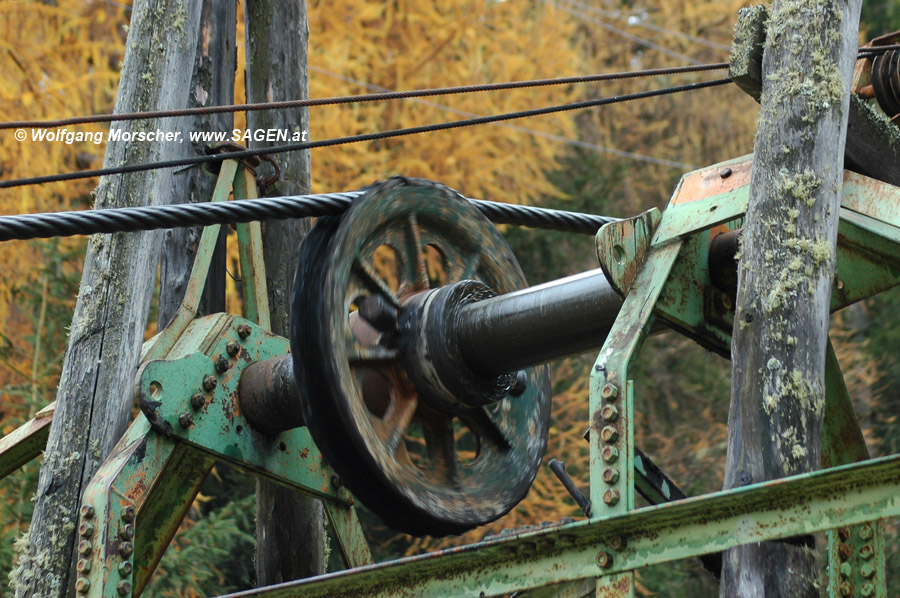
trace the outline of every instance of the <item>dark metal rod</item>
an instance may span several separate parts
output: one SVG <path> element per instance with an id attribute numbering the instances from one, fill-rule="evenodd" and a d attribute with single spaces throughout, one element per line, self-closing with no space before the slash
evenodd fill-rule
<path id="1" fill-rule="evenodd" d="M 508 373 L 568 356 L 575 355 L 601 347 L 615 320 L 622 305 L 622 298 L 611 288 L 601 268 L 467 305 L 462 308 L 457 321 L 459 346 L 469 366 L 486 374 Z"/>

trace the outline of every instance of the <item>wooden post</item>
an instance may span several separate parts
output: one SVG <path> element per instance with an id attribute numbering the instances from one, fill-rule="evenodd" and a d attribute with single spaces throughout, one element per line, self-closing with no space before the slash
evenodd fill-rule
<path id="1" fill-rule="evenodd" d="M 134 390 L 133 386 L 154 284 L 161 235 L 156 232 L 95 235 L 90 238 L 56 402 L 56 408 L 43 460 L 27 547 L 18 559 L 15 595 L 20 598 L 61 598 L 69 594 L 75 581 L 75 552 L 76 526 L 82 489 L 121 436 L 131 416 Z M 136 1 L 132 13 L 124 61 L 115 108 L 116 113 L 186 107 L 198 31 L 201 4 L 179 0 Z M 172 170 L 159 170 L 101 178 L 96 192 L 95 209 L 156 204 L 166 201 L 165 193 L 171 186 Z M 103 166 L 145 163 L 172 157 L 174 143 L 109 140 Z M 174 131 L 178 123 L 172 119 L 115 122 L 110 130 L 131 131 Z"/>
<path id="2" fill-rule="evenodd" d="M 739 280 L 732 348 L 732 390 L 725 488 L 732 488 L 818 469 L 820 465 L 824 398 L 824 364 L 841 190 L 851 75 L 856 58 L 861 0 L 775 0 L 768 24 L 762 67 L 762 90 L 759 126 L 755 144 L 749 204 L 739 261 Z M 740 546 L 725 553 L 720 589 L 721 597 L 819 597 L 812 537 Z"/>
<path id="3" fill-rule="evenodd" d="M 245 7 L 247 73 L 246 79 L 247 101 L 254 102 L 308 98 L 307 65 L 308 29 L 305 0 L 248 1 Z M 256 563 L 257 583 L 262 586 L 324 573 L 324 519 L 322 506 L 319 501 L 260 479 L 257 483 L 257 544 Z M 291 295 L 300 242 L 310 227 L 307 220 L 282 220 L 263 223 L 263 242 L 272 331 L 287 337 L 289 332 Z M 309 193 L 310 157 L 309 150 L 275 156 L 280 168 L 280 179 L 267 189 L 260 189 L 261 195 Z M 249 112 L 247 119 L 250 130 L 275 129 L 301 133 L 309 129 L 309 110 L 298 109 Z M 259 170 L 266 178 L 274 172 L 264 163 Z M 267 143 L 251 141 L 251 147 L 264 147 Z"/>
<path id="4" fill-rule="evenodd" d="M 233 104 L 236 63 L 235 27 L 236 21 L 236 0 L 203 0 L 201 12 L 200 33 L 194 62 L 192 79 L 189 87 L 191 107 L 226 105 Z M 203 227 L 170 229 L 165 231 L 160 266 L 159 307 L 157 321 L 159 330 L 165 328 L 180 306 L 184 296 Z M 199 165 L 186 170 L 177 170 L 172 179 L 172 187 L 169 193 L 170 203 L 192 203 L 210 201 L 217 178 Z M 223 226 L 201 300 L 199 315 L 225 311 L 225 238 L 228 231 Z M 224 131 L 230 136 L 233 126 L 233 112 L 181 118 L 182 131 Z M 208 144 L 184 142 L 179 148 L 181 157 L 205 155 Z"/>

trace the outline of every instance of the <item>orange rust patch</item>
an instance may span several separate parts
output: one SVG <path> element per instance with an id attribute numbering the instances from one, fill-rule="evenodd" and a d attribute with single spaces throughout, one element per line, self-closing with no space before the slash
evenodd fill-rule
<path id="1" fill-rule="evenodd" d="M 670 206 L 688 203 L 733 190 L 750 183 L 752 160 L 736 164 L 727 167 L 716 167 L 688 174 L 683 179 L 679 190 L 672 198 L 669 203 Z M 731 169 L 731 174 L 725 178 L 720 175 L 724 168 Z"/>

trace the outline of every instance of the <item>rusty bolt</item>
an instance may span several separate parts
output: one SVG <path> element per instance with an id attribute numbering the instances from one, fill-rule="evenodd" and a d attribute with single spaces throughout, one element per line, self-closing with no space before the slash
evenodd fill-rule
<path id="1" fill-rule="evenodd" d="M 613 443 L 617 441 L 618 437 L 618 431 L 612 426 L 605 426 L 601 431 L 600 435 L 602 440 L 607 443 Z"/>
<path id="2" fill-rule="evenodd" d="M 611 401 L 616 399 L 619 391 L 618 387 L 614 384 L 610 383 L 606 383 L 601 390 L 601 395 L 603 399 Z"/>
<path id="3" fill-rule="evenodd" d="M 79 572 L 85 573 L 89 572 L 91 568 L 91 564 L 90 560 L 84 559 L 79 559 L 76 564 L 76 570 Z"/>
<path id="4" fill-rule="evenodd" d="M 120 530 L 119 535 L 122 540 L 129 540 L 133 539 L 135 534 L 133 525 L 129 524 L 125 524 Z"/>
<path id="5" fill-rule="evenodd" d="M 732 172 L 733 172 L 731 168 L 727 167 L 722 169 L 721 169 L 719 173 L 720 178 L 725 179 L 731 176 Z"/>
<path id="6" fill-rule="evenodd" d="M 611 446 L 605 446 L 601 452 L 601 457 L 604 462 L 611 464 L 617 461 L 618 455 L 618 448 Z"/>
<path id="7" fill-rule="evenodd" d="M 134 548 L 132 542 L 125 541 L 120 544 L 118 551 L 121 557 L 126 559 L 130 557 L 133 553 Z"/>
<path id="8" fill-rule="evenodd" d="M 121 516 L 122 520 L 126 522 L 130 522 L 134 521 L 135 515 L 135 507 L 131 505 L 127 505 L 122 509 Z"/>
<path id="9" fill-rule="evenodd" d="M 847 544 L 841 543 L 838 548 L 838 555 L 841 561 L 846 561 L 850 558 L 851 554 L 851 547 Z"/>
<path id="10" fill-rule="evenodd" d="M 604 569 L 608 568 L 612 565 L 613 561 L 613 557 L 609 553 L 605 552 L 600 552 L 597 556 L 597 562 L 598 566 Z"/>
<path id="11" fill-rule="evenodd" d="M 239 335 L 242 339 L 246 339 L 251 333 L 251 327 L 247 324 L 242 324 L 237 327 L 237 331 Z"/>
<path id="12" fill-rule="evenodd" d="M 230 363 L 228 359 L 220 354 L 215 363 L 215 370 L 219 373 L 223 373 L 227 371 L 230 367 Z"/>
<path id="13" fill-rule="evenodd" d="M 608 422 L 612 422 L 617 419 L 619 414 L 617 409 L 614 405 L 608 404 L 601 409 L 601 416 L 604 421 Z"/>
<path id="14" fill-rule="evenodd" d="M 336 475 L 332 475 L 331 478 L 331 482 L 332 486 L 336 489 L 339 489 L 343 487 L 343 484 L 340 478 Z"/>
<path id="15" fill-rule="evenodd" d="M 88 540 L 82 540 L 78 545 L 78 553 L 84 556 L 88 556 L 92 551 L 92 543 Z"/>
<path id="16" fill-rule="evenodd" d="M 93 518 L 95 514 L 95 510 L 93 506 L 85 504 L 81 508 L 81 517 L 85 519 L 89 519 Z"/>
<path id="17" fill-rule="evenodd" d="M 851 584 L 847 581 L 843 581 L 839 586 L 839 590 L 841 595 L 847 597 L 852 596 L 852 588 Z"/>
<path id="18" fill-rule="evenodd" d="M 862 560 L 870 560 L 874 555 L 874 547 L 870 544 L 866 544 L 859 548 L 859 555 Z"/>
<path id="19" fill-rule="evenodd" d="M 627 541 L 624 536 L 614 536 L 609 539 L 609 547 L 618 552 L 623 551 L 627 546 Z"/>
<path id="20" fill-rule="evenodd" d="M 233 357 L 237 356 L 240 351 L 240 345 L 235 341 L 229 341 L 226 346 L 226 351 L 229 356 Z"/>
<path id="21" fill-rule="evenodd" d="M 76 582 L 75 587 L 76 591 L 80 593 L 87 593 L 90 587 L 90 581 L 86 578 L 79 578 Z"/>
<path id="22" fill-rule="evenodd" d="M 844 526 L 838 529 L 838 536 L 842 542 L 846 542 L 850 536 L 850 532 L 849 527 Z"/>
<path id="23" fill-rule="evenodd" d="M 203 388 L 207 391 L 212 391 L 217 387 L 218 381 L 212 376 L 204 376 L 202 383 Z"/>
<path id="24" fill-rule="evenodd" d="M 874 533 L 873 528 L 867 524 L 860 527 L 858 533 L 859 537 L 863 540 L 867 541 L 873 538 Z"/>
<path id="25" fill-rule="evenodd" d="M 612 468 L 605 468 L 602 473 L 602 478 L 605 483 L 610 484 L 615 484 L 618 480 L 619 476 L 619 472 Z"/>
<path id="26" fill-rule="evenodd" d="M 875 573 L 875 568 L 872 562 L 867 562 L 862 565 L 860 569 L 860 573 L 864 578 L 869 579 L 873 577 Z"/>
<path id="27" fill-rule="evenodd" d="M 608 489 L 603 495 L 603 500 L 606 505 L 612 506 L 618 503 L 620 496 L 618 490 L 614 489 Z"/>
<path id="28" fill-rule="evenodd" d="M 192 414 L 185 412 L 180 415 L 178 419 L 179 423 L 182 428 L 186 428 L 190 427 L 193 423 L 193 418 Z"/>
<path id="29" fill-rule="evenodd" d="M 132 590 L 132 585 L 127 581 L 122 580 L 118 583 L 116 588 L 119 595 L 121 596 L 125 596 L 130 594 Z"/>
<path id="30" fill-rule="evenodd" d="M 852 574 L 852 567 L 849 562 L 845 562 L 840 564 L 839 573 L 840 577 L 844 579 L 849 579 Z"/>
<path id="31" fill-rule="evenodd" d="M 85 521 L 80 524 L 79 529 L 79 534 L 84 537 L 88 537 L 92 535 L 94 531 L 94 527 L 92 523 Z"/>
<path id="32" fill-rule="evenodd" d="M 875 591 L 874 585 L 870 582 L 867 582 L 861 585 L 860 591 L 860 595 L 864 598 L 869 598 L 874 595 Z"/>
<path id="33" fill-rule="evenodd" d="M 206 399 L 204 395 L 200 393 L 196 393 L 191 396 L 190 403 L 193 409 L 198 410 L 202 408 L 206 405 Z"/>
<path id="34" fill-rule="evenodd" d="M 122 577 L 126 577 L 131 574 L 133 569 L 132 565 L 129 561 L 125 561 L 120 563 L 118 567 L 118 572 Z"/>

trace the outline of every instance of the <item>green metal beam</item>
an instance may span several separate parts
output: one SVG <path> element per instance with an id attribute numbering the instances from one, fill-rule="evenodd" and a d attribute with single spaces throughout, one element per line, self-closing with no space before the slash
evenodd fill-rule
<path id="1" fill-rule="evenodd" d="M 587 521 L 457 548 L 272 587 L 231 594 L 228 598 L 405 597 L 454 597 L 491 596 L 578 579 L 607 575 L 723 550 L 742 544 L 813 533 L 876 519 L 900 515 L 900 454 L 873 460 L 643 509 L 601 520 Z M 598 553 L 609 552 L 612 539 L 624 540 L 627 546 L 605 570 L 597 564 Z"/>

